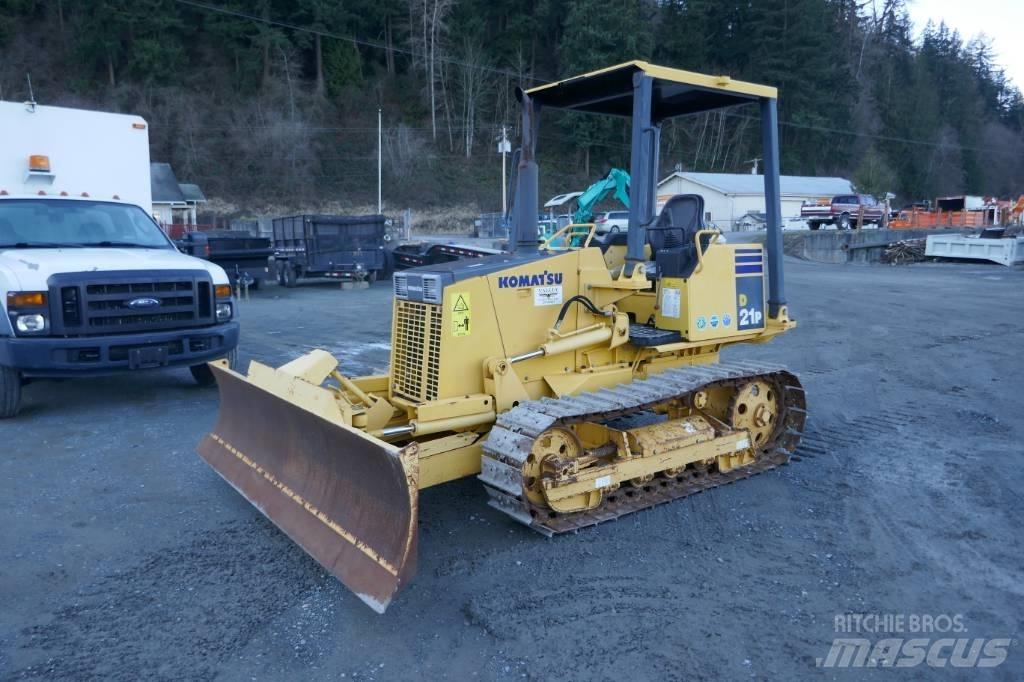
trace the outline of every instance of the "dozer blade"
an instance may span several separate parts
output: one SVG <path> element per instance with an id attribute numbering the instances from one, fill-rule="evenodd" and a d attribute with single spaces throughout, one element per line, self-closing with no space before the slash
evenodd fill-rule
<path id="1" fill-rule="evenodd" d="M 323 417 L 281 397 L 226 368 L 211 363 L 220 390 L 220 412 L 216 427 L 199 443 L 198 453 L 233 487 L 317 561 L 380 614 L 415 572 L 417 535 L 418 473 L 415 443 L 402 449 Z"/>

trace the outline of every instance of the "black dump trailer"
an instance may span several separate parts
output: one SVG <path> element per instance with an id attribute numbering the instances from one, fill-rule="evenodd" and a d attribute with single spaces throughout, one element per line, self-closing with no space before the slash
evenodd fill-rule
<path id="1" fill-rule="evenodd" d="M 268 276 L 268 260 L 274 254 L 270 238 L 255 236 L 247 232 L 227 230 L 209 230 L 186 233 L 176 244 L 181 252 L 217 263 L 225 270 L 233 284 L 240 283 L 245 286 L 258 289 L 262 281 Z M 271 277 L 277 273 L 269 273 Z"/>
<path id="2" fill-rule="evenodd" d="M 333 215 L 299 215 L 273 219 L 273 258 L 279 282 L 288 287 L 294 287 L 300 277 L 326 277 L 374 282 L 378 277 L 387 275 L 389 259 L 385 247 L 388 240 L 384 215 L 349 216 Z"/>
<path id="3" fill-rule="evenodd" d="M 470 258 L 476 258 L 505 253 L 500 250 L 469 245 L 453 243 L 410 242 L 396 246 L 392 252 L 395 269 L 402 269 L 427 265 L 435 265 Z"/>

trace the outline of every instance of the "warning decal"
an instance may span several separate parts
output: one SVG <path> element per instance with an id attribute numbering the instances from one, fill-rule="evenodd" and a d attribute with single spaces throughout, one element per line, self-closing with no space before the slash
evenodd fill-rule
<path id="1" fill-rule="evenodd" d="M 470 318 L 471 314 L 470 293 L 458 293 L 454 295 L 454 302 L 452 306 L 451 324 L 452 336 L 457 337 L 462 337 L 470 335 Z"/>
<path id="2" fill-rule="evenodd" d="M 662 287 L 662 300 L 661 304 L 662 314 L 664 317 L 679 318 L 681 310 L 681 290 L 677 288 L 667 287 Z"/>

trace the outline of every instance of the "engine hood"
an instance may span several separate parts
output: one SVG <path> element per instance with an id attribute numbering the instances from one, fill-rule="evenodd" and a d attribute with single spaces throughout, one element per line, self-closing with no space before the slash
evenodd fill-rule
<path id="1" fill-rule="evenodd" d="M 10 249 L 0 250 L 0 289 L 29 291 L 46 290 L 48 278 L 53 274 L 73 272 L 118 271 L 204 270 L 209 273 L 214 284 L 229 284 L 228 277 L 221 267 L 211 262 L 183 254 L 172 249 L 114 248 L 62 248 L 58 249 Z"/>

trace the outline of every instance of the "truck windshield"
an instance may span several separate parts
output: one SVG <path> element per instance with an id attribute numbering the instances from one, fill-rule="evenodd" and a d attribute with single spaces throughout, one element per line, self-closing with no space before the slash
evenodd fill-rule
<path id="1" fill-rule="evenodd" d="M 134 205 L 95 201 L 41 198 L 37 199 L 0 199 L 0 248 L 116 247 L 169 249 L 174 247 L 154 221 L 140 208 Z"/>

